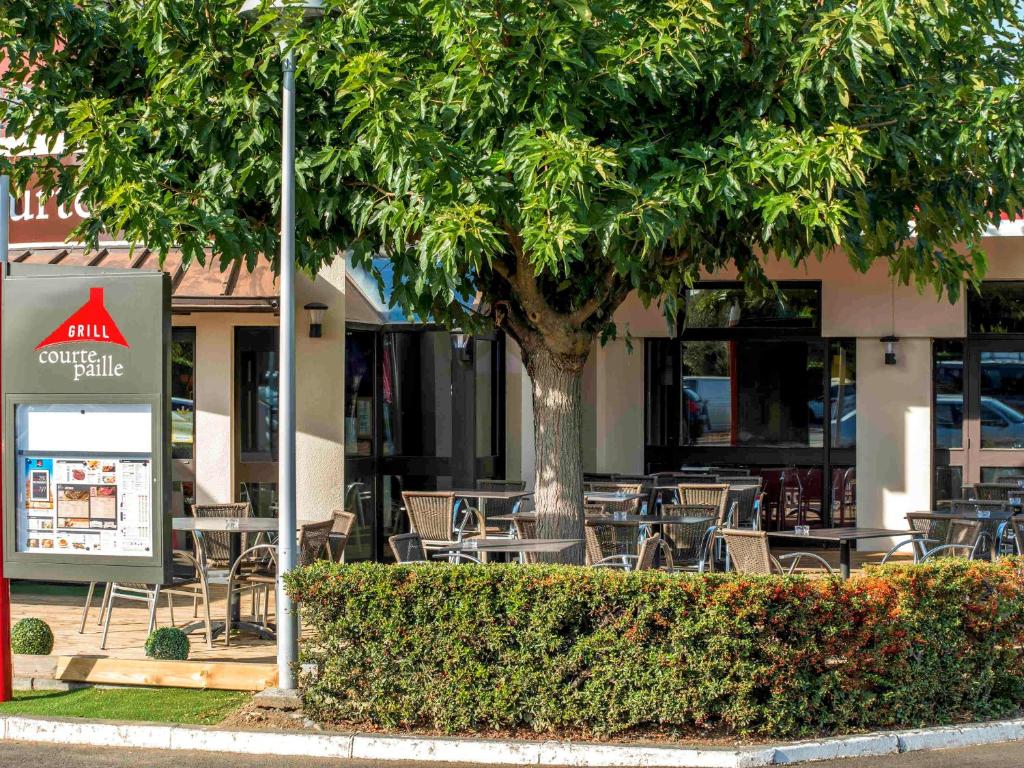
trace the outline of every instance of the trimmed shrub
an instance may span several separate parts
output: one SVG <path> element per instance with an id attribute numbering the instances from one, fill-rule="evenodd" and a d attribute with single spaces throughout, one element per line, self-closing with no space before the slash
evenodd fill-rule
<path id="1" fill-rule="evenodd" d="M 160 660 L 187 660 L 190 652 L 190 643 L 186 634 L 180 629 L 173 627 L 157 628 L 150 634 L 145 643 L 145 652 L 148 657 Z"/>
<path id="2" fill-rule="evenodd" d="M 602 735 L 655 730 L 671 734 L 788 737 L 983 719 L 1018 712 L 1024 696 L 1024 577 L 1015 558 L 994 564 L 951 560 L 918 566 L 886 566 L 850 580 L 620 572 L 563 566 L 315 564 L 289 574 L 288 585 L 316 639 L 304 643 L 304 661 L 316 663 L 319 674 L 303 681 L 306 710 L 326 721 L 457 732 L 522 729 Z"/>
<path id="3" fill-rule="evenodd" d="M 54 644 L 54 636 L 50 627 L 44 620 L 37 618 L 24 618 L 15 623 L 11 631 L 11 649 L 13 654 L 40 655 L 48 655 L 52 652 Z"/>

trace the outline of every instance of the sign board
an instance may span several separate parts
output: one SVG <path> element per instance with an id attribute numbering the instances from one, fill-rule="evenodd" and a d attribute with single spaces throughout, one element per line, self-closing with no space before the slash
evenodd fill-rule
<path id="1" fill-rule="evenodd" d="M 161 272 L 10 264 L 3 280 L 2 315 L 4 426 L 4 566 L 7 577 L 86 582 L 97 581 L 164 583 L 170 559 L 169 476 L 170 410 L 169 401 L 170 282 Z"/>

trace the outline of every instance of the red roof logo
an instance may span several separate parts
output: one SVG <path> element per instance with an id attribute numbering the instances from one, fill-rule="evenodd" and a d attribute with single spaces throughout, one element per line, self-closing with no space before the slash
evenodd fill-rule
<path id="1" fill-rule="evenodd" d="M 41 342 L 37 345 L 36 350 L 50 346 L 71 343 L 107 343 L 130 347 L 104 305 L 104 288 L 90 287 L 89 300 Z"/>

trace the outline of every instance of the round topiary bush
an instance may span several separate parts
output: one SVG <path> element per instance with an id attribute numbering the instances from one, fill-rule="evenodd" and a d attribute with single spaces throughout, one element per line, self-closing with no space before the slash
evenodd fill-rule
<path id="1" fill-rule="evenodd" d="M 52 652 L 54 644 L 54 636 L 51 629 L 47 623 L 41 619 L 35 618 L 25 618 L 18 621 L 11 630 L 11 648 L 13 653 L 31 655 L 47 655 Z"/>
<path id="2" fill-rule="evenodd" d="M 151 658 L 161 660 L 186 660 L 190 652 L 190 643 L 187 636 L 182 630 L 172 627 L 166 627 L 157 629 L 148 636 L 145 645 L 146 655 Z"/>

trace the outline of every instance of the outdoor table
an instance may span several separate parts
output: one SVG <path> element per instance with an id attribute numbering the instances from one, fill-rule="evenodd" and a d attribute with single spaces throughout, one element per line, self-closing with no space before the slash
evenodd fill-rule
<path id="1" fill-rule="evenodd" d="M 279 524 L 277 518 L 231 517 L 173 517 L 172 528 L 179 531 L 232 533 L 229 540 L 229 559 L 232 567 L 241 555 L 241 541 L 243 533 L 268 532 L 277 532 Z M 234 600 L 232 610 L 232 622 L 233 628 L 254 633 L 263 639 L 273 640 L 277 637 L 273 630 L 265 626 L 240 620 L 240 608 L 241 600 Z M 197 620 L 182 629 L 187 633 L 201 629 L 205 630 L 205 623 Z M 214 637 L 223 633 L 226 621 L 213 621 L 212 626 Z"/>
<path id="2" fill-rule="evenodd" d="M 585 500 L 590 503 L 617 502 L 640 500 L 645 498 L 645 494 L 637 493 L 621 493 L 601 491 L 588 491 L 584 493 Z"/>
<path id="3" fill-rule="evenodd" d="M 840 573 L 842 578 L 847 580 L 850 576 L 851 560 L 851 552 L 850 543 L 862 539 L 872 539 L 903 536 L 919 537 L 924 535 L 917 531 L 909 530 L 894 530 L 875 528 L 843 527 L 845 528 L 833 528 L 813 529 L 807 534 L 798 534 L 792 531 L 770 531 L 766 534 L 773 539 L 800 540 L 805 541 L 809 540 L 833 543 L 838 543 L 840 552 Z"/>
<path id="4" fill-rule="evenodd" d="M 503 539 L 471 539 L 444 545 L 442 551 L 433 555 L 436 559 L 445 557 L 452 553 L 460 553 L 472 556 L 475 552 L 486 553 L 500 553 L 517 554 L 523 563 L 527 554 L 552 553 L 561 553 L 584 542 L 580 539 Z"/>

